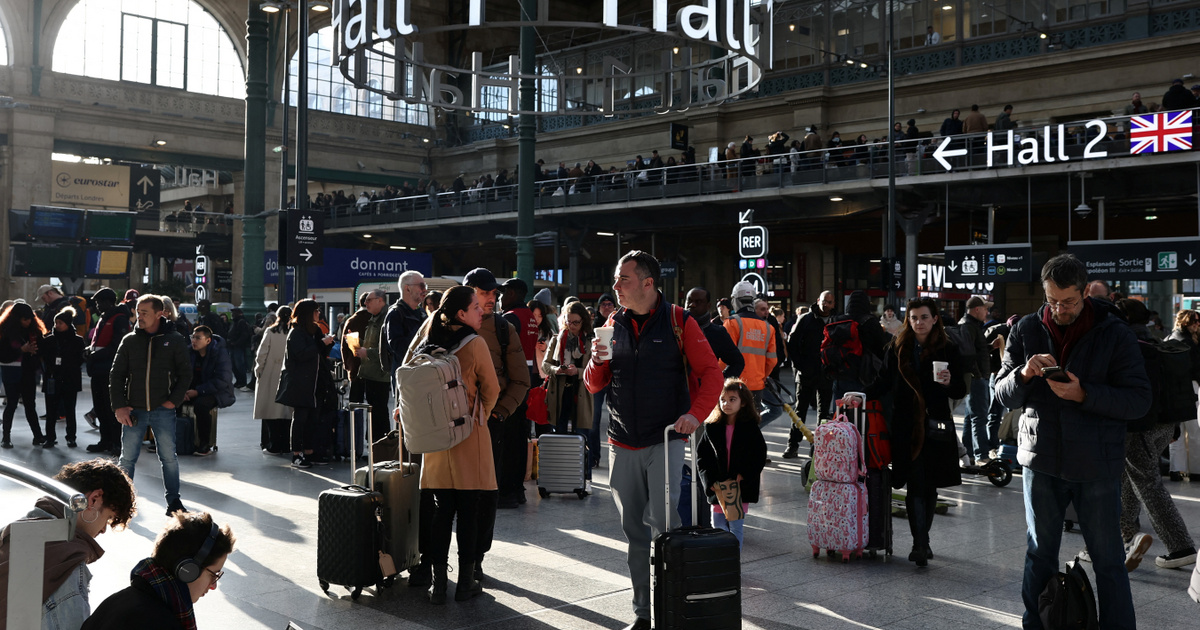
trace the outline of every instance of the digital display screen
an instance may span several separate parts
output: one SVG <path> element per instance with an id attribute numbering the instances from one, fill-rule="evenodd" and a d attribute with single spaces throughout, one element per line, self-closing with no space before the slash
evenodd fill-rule
<path id="1" fill-rule="evenodd" d="M 81 210 L 32 205 L 26 231 L 31 239 L 62 242 L 79 242 L 83 236 L 85 212 Z"/>
<path id="2" fill-rule="evenodd" d="M 84 264 L 84 276 L 90 278 L 102 278 L 127 277 L 130 259 L 130 250 L 86 250 Z"/>
<path id="3" fill-rule="evenodd" d="M 126 212 L 88 211 L 85 235 L 89 243 L 105 245 L 132 245 L 137 217 L 136 213 Z"/>
<path id="4" fill-rule="evenodd" d="M 79 267 L 78 263 L 80 250 L 73 248 L 67 248 L 44 245 L 15 245 L 10 248 L 11 275 L 19 277 L 40 276 L 75 277 L 79 275 Z"/>

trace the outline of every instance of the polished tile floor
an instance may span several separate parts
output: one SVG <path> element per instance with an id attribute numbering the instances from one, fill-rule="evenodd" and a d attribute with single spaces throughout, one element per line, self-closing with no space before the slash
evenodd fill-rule
<path id="1" fill-rule="evenodd" d="M 468 603 L 432 606 L 420 590 L 404 588 L 403 581 L 381 592 L 368 588 L 356 602 L 340 587 L 322 594 L 315 575 L 316 497 L 324 489 L 349 481 L 349 464 L 294 471 L 285 458 L 260 453 L 258 421 L 251 418 L 252 395 L 239 393 L 237 405 L 220 413 L 219 453 L 206 458 L 182 457 L 183 499 L 189 509 L 210 511 L 232 526 L 238 541 L 219 586 L 196 605 L 200 628 L 286 628 L 290 620 L 305 630 L 354 628 L 371 629 L 548 628 L 619 629 L 632 620 L 623 538 L 607 485 L 607 468 L 595 470 L 593 495 L 582 501 L 570 494 L 541 499 L 530 485 L 528 505 L 498 514 L 495 546 L 486 563 L 485 594 Z M 895 557 L 840 562 L 824 556 L 813 560 L 805 533 L 807 497 L 799 473 L 803 460 L 780 459 L 787 427 L 778 420 L 764 429 L 774 461 L 764 473 L 762 502 L 752 507 L 747 521 L 742 573 L 744 629 L 815 629 L 920 629 L 1020 627 L 1020 586 L 1025 544 L 1020 478 L 1004 489 L 975 476 L 942 495 L 958 505 L 935 520 L 931 541 L 937 557 L 922 571 L 905 560 L 912 541 L 905 520 L 895 519 Z M 108 552 L 93 565 L 92 605 L 128 584 L 128 570 L 148 552 L 165 518 L 160 471 L 154 454 L 142 453 L 136 477 L 141 512 L 127 531 L 105 533 L 98 541 Z M 1200 608 L 1185 595 L 1191 567 L 1174 570 L 1157 569 L 1151 556 L 1130 576 L 1140 624 L 1144 628 L 1197 628 Z M 51 475 L 64 462 L 84 458 L 83 445 L 96 441 L 96 432 L 82 424 L 78 450 L 62 446 L 48 450 L 31 447 L 27 427 L 19 416 L 12 432 L 16 448 L 0 452 L 0 457 Z M 25 513 L 36 493 L 0 478 L 0 520 L 5 523 Z M 1169 484 L 1194 537 L 1200 538 L 1200 482 Z M 1083 546 L 1080 535 L 1064 534 L 1063 560 Z M 1166 553 L 1157 540 L 1149 555 Z"/>

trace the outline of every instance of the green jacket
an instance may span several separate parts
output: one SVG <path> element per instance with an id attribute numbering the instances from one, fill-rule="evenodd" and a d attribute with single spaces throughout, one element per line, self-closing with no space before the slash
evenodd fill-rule
<path id="1" fill-rule="evenodd" d="M 138 327 L 121 339 L 111 371 L 109 385 L 112 409 L 119 409 L 125 407 L 150 411 L 162 406 L 169 400 L 178 408 L 184 401 L 184 395 L 191 385 L 192 369 L 189 353 L 191 348 L 188 340 L 176 331 L 174 324 L 164 318 L 160 318 L 159 328 L 153 335 Z"/>

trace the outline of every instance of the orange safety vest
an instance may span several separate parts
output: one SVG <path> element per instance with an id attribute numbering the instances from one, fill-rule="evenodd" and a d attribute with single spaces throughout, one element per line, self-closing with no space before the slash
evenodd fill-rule
<path id="1" fill-rule="evenodd" d="M 755 318 L 744 318 L 740 315 L 733 315 L 723 323 L 745 360 L 745 367 L 740 377 L 752 391 L 762 390 L 765 386 L 765 379 L 771 374 L 777 363 L 775 335 L 771 326 L 765 321 Z"/>

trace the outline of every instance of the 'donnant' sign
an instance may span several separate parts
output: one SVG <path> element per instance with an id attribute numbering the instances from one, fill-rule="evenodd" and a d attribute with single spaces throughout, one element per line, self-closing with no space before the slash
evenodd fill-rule
<path id="1" fill-rule="evenodd" d="M 692 0 L 677 9 L 672 23 L 667 0 L 652 0 L 649 24 L 645 26 L 638 20 L 620 21 L 619 7 L 632 15 L 637 3 L 602 0 L 602 22 L 580 21 L 578 3 L 538 1 L 535 19 L 521 22 L 508 2 L 496 12 L 501 19 L 489 20 L 487 0 L 466 0 L 465 22 L 444 21 L 445 13 L 426 24 L 415 23 L 414 17 L 432 14 L 412 10 L 412 0 L 334 0 L 332 22 L 335 40 L 333 62 L 354 86 L 398 100 L 450 110 L 505 114 L 560 115 L 570 107 L 573 115 L 614 115 L 616 101 L 625 99 L 648 81 L 664 85 L 659 112 L 717 103 L 756 89 L 764 69 L 772 68 L 772 27 L 776 0 Z M 653 36 L 660 42 L 659 59 L 640 53 L 625 61 L 605 55 L 600 66 L 565 68 L 546 67 L 550 74 L 521 74 L 518 55 L 510 55 L 504 68 L 491 67 L 491 51 L 468 51 L 460 57 L 469 61 L 470 67 L 454 67 L 425 61 L 424 46 L 443 45 L 448 32 L 477 31 L 492 33 L 526 26 L 536 28 L 541 36 L 559 29 L 576 39 L 595 29 Z M 517 95 L 521 78 L 557 83 L 557 97 L 533 111 L 520 110 Z M 395 60 L 395 75 L 382 82 L 366 71 L 372 61 Z M 596 92 L 594 85 L 602 85 L 598 102 L 578 103 Z M 685 44 L 691 41 L 697 46 L 697 56 Z M 551 19 L 558 12 L 564 20 Z"/>

